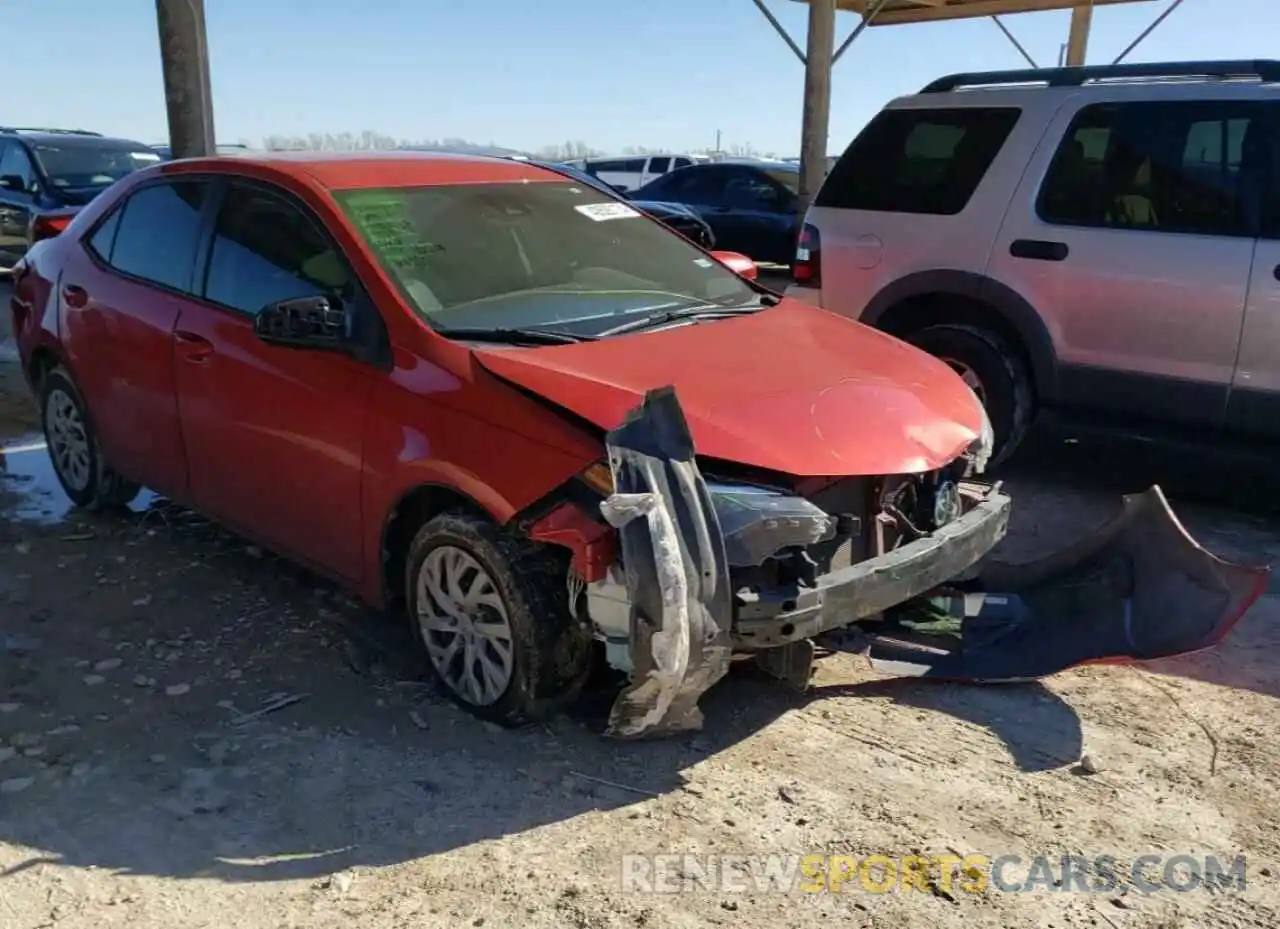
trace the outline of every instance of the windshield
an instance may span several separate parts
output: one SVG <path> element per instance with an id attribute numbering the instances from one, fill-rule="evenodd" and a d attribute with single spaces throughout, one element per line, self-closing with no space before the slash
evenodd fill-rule
<path id="1" fill-rule="evenodd" d="M 41 143 L 32 146 L 35 155 L 50 184 L 56 188 L 81 188 L 106 187 L 132 172 L 162 160 L 157 152 L 147 148 L 130 149 L 117 146 L 97 146 L 79 141 L 73 144 Z"/>
<path id="2" fill-rule="evenodd" d="M 779 184 L 785 187 L 793 193 L 798 195 L 799 189 L 799 171 L 778 170 L 774 169 L 772 170 L 765 170 L 765 173 Z"/>
<path id="3" fill-rule="evenodd" d="M 416 311 L 437 328 L 548 327 L 584 335 L 598 334 L 634 315 L 703 306 L 736 307 L 758 303 L 757 293 L 732 271 L 627 204 L 574 182 L 538 182 L 337 191 L 337 200 Z"/>

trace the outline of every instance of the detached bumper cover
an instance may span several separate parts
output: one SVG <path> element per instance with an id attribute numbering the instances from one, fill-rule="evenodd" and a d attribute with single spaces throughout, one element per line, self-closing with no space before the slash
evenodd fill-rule
<path id="1" fill-rule="evenodd" d="M 1234 565 L 1206 551 L 1185 531 L 1158 487 L 1125 498 L 1121 513 L 1087 537 L 1049 557 L 1022 565 L 987 563 L 973 583 L 954 586 L 951 594 L 904 606 L 884 624 L 870 644 L 869 658 L 876 669 L 900 675 L 983 682 L 1037 679 L 1083 664 L 1132 662 L 1171 657 L 1210 648 L 1221 640 L 1268 588 L 1269 568 Z"/>

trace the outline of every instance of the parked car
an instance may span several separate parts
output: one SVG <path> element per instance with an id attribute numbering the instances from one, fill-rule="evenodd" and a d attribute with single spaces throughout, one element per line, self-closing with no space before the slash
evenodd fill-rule
<path id="1" fill-rule="evenodd" d="M 571 166 L 579 169 L 599 179 L 619 191 L 630 192 L 671 171 L 709 161 L 707 155 L 681 154 L 663 154 L 616 158 L 590 158 L 567 162 Z"/>
<path id="2" fill-rule="evenodd" d="M 256 150 L 244 144 L 238 143 L 219 143 L 214 146 L 217 155 L 236 156 L 249 154 Z M 164 160 L 172 160 L 172 147 L 167 143 L 159 143 L 149 146 Z"/>
<path id="3" fill-rule="evenodd" d="M 46 221 L 52 231 L 63 227 L 78 209 L 116 180 L 159 159 L 147 146 L 129 140 L 107 137 L 83 130 L 0 128 L 0 273 L 7 273 L 26 251 L 32 239 L 34 218 L 43 214 L 50 214 Z"/>
<path id="4" fill-rule="evenodd" d="M 701 247 L 709 250 L 715 248 L 715 238 L 710 225 L 691 209 L 680 204 L 646 201 L 627 198 L 630 204 L 648 214 Z M 566 175 L 591 186 L 595 189 L 612 196 L 626 198 L 626 194 L 618 191 L 597 178 L 569 164 L 531 162 Z"/>
<path id="5" fill-rule="evenodd" d="M 530 163 L 440 155 L 286 153 L 166 162 L 134 173 L 86 206 L 60 235 L 37 243 L 15 270 L 12 325 L 23 368 L 38 399 L 53 469 L 72 502 L 88 508 L 126 504 L 146 485 L 349 585 L 372 604 L 404 606 L 431 668 L 454 699 L 477 714 L 511 724 L 546 713 L 576 693 L 599 655 L 631 679 L 614 706 L 610 732 L 629 737 L 697 726 L 697 698 L 726 673 L 733 652 L 754 653 L 764 668 L 804 687 L 817 634 L 889 611 L 974 566 L 1005 532 L 1011 500 L 979 477 L 992 440 L 981 404 L 946 364 L 888 335 L 767 291 L 624 202 Z M 916 651 L 912 672 L 983 679 L 1047 674 L 1076 661 L 1118 656 L 1147 658 L 1209 644 L 1266 589 L 1265 571 L 1231 567 L 1193 546 L 1154 490 L 1091 543 L 1020 575 L 1027 601 L 1014 633 L 970 642 L 993 623 L 965 622 L 958 652 Z M 1071 596 L 1053 599 L 1054 580 L 1071 583 Z"/>
<path id="6" fill-rule="evenodd" d="M 632 194 L 635 199 L 682 204 L 692 209 L 710 225 L 719 247 L 745 254 L 758 262 L 789 264 L 794 258 L 799 228 L 798 201 L 799 172 L 797 167 L 783 162 L 763 163 L 744 161 L 726 161 L 684 168 L 649 183 Z"/>
<path id="7" fill-rule="evenodd" d="M 1280 181 L 1274 132 L 1280 62 L 1164 63 L 956 75 L 933 82 L 919 94 L 893 101 L 851 143 L 807 211 L 791 295 L 898 335 L 946 360 L 983 398 L 994 426 L 999 461 L 1014 451 L 1039 409 L 1099 414 L 1142 429 L 1189 428 L 1206 435 L 1280 436 L 1280 318 L 1271 309 L 1280 297 L 1280 216 L 1273 193 Z"/>

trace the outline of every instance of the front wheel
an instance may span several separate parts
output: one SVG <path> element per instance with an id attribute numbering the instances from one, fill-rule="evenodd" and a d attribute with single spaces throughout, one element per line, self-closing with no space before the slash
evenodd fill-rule
<path id="1" fill-rule="evenodd" d="M 112 469 L 106 461 L 89 419 L 83 399 L 65 369 L 57 367 L 45 374 L 40 383 L 40 403 L 42 427 L 54 472 L 66 494 L 76 506 L 92 509 L 125 506 L 138 496 L 141 486 L 125 479 Z"/>
<path id="2" fill-rule="evenodd" d="M 406 598 L 411 619 L 426 658 L 447 695 L 477 717 L 514 727 L 546 715 L 576 697 L 590 670 L 591 640 L 570 615 L 566 583 L 567 566 L 555 553 L 489 521 L 468 513 L 452 512 L 434 517 L 420 529 L 409 550 Z"/>
<path id="3" fill-rule="evenodd" d="M 1019 351 L 998 334 L 986 329 L 964 325 L 935 325 L 907 334 L 906 341 L 943 360 L 959 374 L 975 393 L 987 412 L 994 435 L 994 449 L 988 466 L 993 467 L 1009 458 L 1024 438 L 1033 418 L 1034 394 L 1028 365 Z"/>

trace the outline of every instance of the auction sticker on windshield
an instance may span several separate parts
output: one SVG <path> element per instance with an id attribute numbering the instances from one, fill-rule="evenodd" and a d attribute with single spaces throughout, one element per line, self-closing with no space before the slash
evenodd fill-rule
<path id="1" fill-rule="evenodd" d="M 573 208 L 580 213 L 597 222 L 615 219 L 639 216 L 639 212 L 633 208 L 623 203 L 596 203 L 579 205 Z"/>

